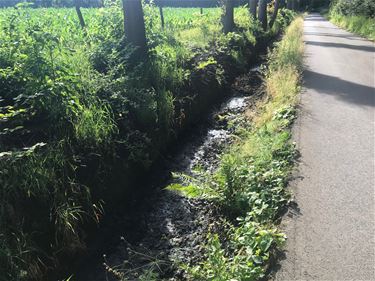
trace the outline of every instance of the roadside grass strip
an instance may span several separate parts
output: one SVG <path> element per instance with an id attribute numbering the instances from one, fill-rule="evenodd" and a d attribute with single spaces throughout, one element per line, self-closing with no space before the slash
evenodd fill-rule
<path id="1" fill-rule="evenodd" d="M 251 127 L 246 133 L 242 132 L 239 139 L 222 157 L 219 169 L 210 177 L 209 184 L 210 195 L 215 194 L 214 200 L 221 206 L 227 215 L 225 233 L 212 233 L 208 235 L 207 242 L 205 246 L 206 254 L 202 262 L 194 266 L 183 265 L 192 280 L 213 280 L 217 281 L 236 280 L 258 280 L 265 276 L 272 254 L 277 247 L 281 247 L 287 237 L 277 229 L 276 221 L 288 205 L 290 194 L 287 187 L 297 154 L 294 144 L 291 139 L 291 125 L 296 116 L 296 109 L 299 99 L 302 62 L 303 58 L 303 17 L 297 17 L 287 29 L 283 38 L 268 56 L 268 65 L 264 70 L 264 84 L 265 98 L 258 102 L 256 113 L 251 119 Z M 190 185 L 188 193 L 200 194 L 192 191 Z"/>

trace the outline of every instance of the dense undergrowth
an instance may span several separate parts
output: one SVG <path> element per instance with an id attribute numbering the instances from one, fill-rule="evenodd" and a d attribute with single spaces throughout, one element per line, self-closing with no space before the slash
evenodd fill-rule
<path id="1" fill-rule="evenodd" d="M 336 0 L 338 1 L 333 1 L 327 15 L 330 21 L 331 21 L 335 24 L 352 32 L 363 36 L 371 40 L 375 40 L 375 2 L 370 0 L 364 0 L 366 1 L 358 0 L 353 1 L 343 0 Z"/>
<path id="2" fill-rule="evenodd" d="M 283 10 L 272 30 L 264 33 L 256 22 L 251 20 L 246 7 L 235 8 L 236 31 L 225 35 L 221 32 L 220 9 L 206 9 L 202 16 L 197 9 L 165 10 L 166 27 L 162 30 L 157 9 L 147 4 L 144 8 L 150 58 L 139 63 L 132 61 L 133 48 L 127 45 L 123 37 L 123 22 L 121 10 L 118 5 L 102 9 L 81 9 L 87 25 L 85 30 L 81 29 L 73 9 L 30 9 L 21 5 L 16 9 L 0 9 L 0 254 L 0 280 L 42 280 L 50 270 L 61 267 L 60 262 L 76 257 L 85 250 L 86 230 L 101 221 L 105 207 L 116 197 L 126 202 L 133 192 L 134 183 L 156 160 L 167 143 L 171 142 L 183 128 L 197 120 L 208 105 L 219 96 L 233 75 L 245 67 L 258 42 L 266 41 L 288 25 L 293 16 L 290 11 Z M 226 179 L 224 167 L 221 174 L 223 185 Z M 239 198 L 231 198 L 239 203 Z"/>
<path id="3" fill-rule="evenodd" d="M 226 233 L 212 233 L 208 236 L 206 246 L 206 255 L 203 261 L 197 265 L 181 265 L 189 274 L 192 280 L 210 280 L 214 281 L 241 280 L 257 280 L 264 277 L 274 249 L 282 245 L 285 239 L 284 234 L 279 232 L 274 221 L 279 218 L 282 212 L 286 207 L 290 198 L 290 193 L 286 188 L 296 157 L 296 151 L 291 138 L 290 126 L 296 116 L 296 109 L 300 87 L 300 76 L 302 68 L 303 48 L 302 36 L 303 30 L 303 19 L 299 16 L 287 29 L 285 35 L 268 57 L 268 65 L 264 72 L 264 89 L 266 96 L 258 105 L 258 110 L 256 114 L 250 114 L 251 118 L 246 125 L 238 128 L 238 141 L 229 147 L 227 152 L 221 158 L 220 168 L 213 174 L 209 174 L 192 181 L 187 187 L 172 186 L 172 189 L 178 190 L 189 196 L 203 196 L 218 203 L 227 214 Z"/>

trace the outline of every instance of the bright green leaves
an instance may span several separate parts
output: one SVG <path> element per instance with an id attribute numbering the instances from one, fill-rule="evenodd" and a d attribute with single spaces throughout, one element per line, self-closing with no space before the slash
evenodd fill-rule
<path id="1" fill-rule="evenodd" d="M 272 245 L 281 245 L 285 240 L 284 235 L 279 233 L 276 229 L 268 229 L 252 221 L 248 216 L 239 221 L 240 225 L 236 228 L 230 229 L 228 235 L 230 239 L 226 240 L 222 240 L 218 235 L 209 235 L 206 247 L 207 256 L 205 260 L 197 266 L 189 269 L 189 273 L 197 280 L 227 281 L 227 280 L 250 281 L 255 281 L 264 276 L 264 265 L 269 259 L 269 250 Z"/>

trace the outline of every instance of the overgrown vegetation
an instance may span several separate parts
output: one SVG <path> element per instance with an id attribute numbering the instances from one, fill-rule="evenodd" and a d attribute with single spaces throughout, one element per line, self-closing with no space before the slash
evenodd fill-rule
<path id="1" fill-rule="evenodd" d="M 176 186 L 171 187 L 190 196 L 203 196 L 215 201 L 222 206 L 228 215 L 227 224 L 228 233 L 213 233 L 208 236 L 206 247 L 206 256 L 200 264 L 193 266 L 182 265 L 190 274 L 192 280 L 258 280 L 264 276 L 274 248 L 282 245 L 285 239 L 284 235 L 278 231 L 275 222 L 289 201 L 290 195 L 286 188 L 296 155 L 296 150 L 291 139 L 290 126 L 296 116 L 303 52 L 302 34 L 303 30 L 303 20 L 300 16 L 288 28 L 282 41 L 278 43 L 274 51 L 269 55 L 268 66 L 264 74 L 264 88 L 267 94 L 265 99 L 258 104 L 259 113 L 251 119 L 250 130 L 241 130 L 240 140 L 229 148 L 228 152 L 223 155 L 219 169 L 215 173 L 197 181 L 192 180 L 190 185 L 185 188 Z"/>
<path id="2" fill-rule="evenodd" d="M 221 9 L 206 9 L 202 16 L 197 9 L 172 10 L 165 10 L 166 27 L 162 30 L 157 9 L 149 4 L 144 7 L 150 59 L 137 63 L 132 60 L 133 48 L 123 39 L 123 22 L 121 8 L 116 4 L 104 9 L 81 9 L 87 25 L 82 31 L 73 9 L 31 9 L 24 5 L 0 10 L 0 227 L 0 280 L 41 280 L 51 268 L 61 267 L 60 261 L 70 259 L 85 250 L 85 226 L 98 223 L 103 216 L 103 201 L 132 194 L 133 181 L 150 167 L 165 146 L 186 126 L 198 118 L 208 104 L 222 91 L 233 75 L 228 69 L 240 71 L 252 53 L 257 40 L 264 40 L 275 35 L 288 24 L 293 15 L 290 11 L 283 10 L 272 30 L 263 33 L 257 22 L 250 20 L 246 6 L 235 9 L 236 31 L 225 35 L 221 31 L 220 18 Z M 223 167 L 222 182 L 226 181 Z"/>
<path id="3" fill-rule="evenodd" d="M 341 27 L 342 27 L 352 32 L 363 36 L 371 40 L 375 40 L 375 2 L 371 0 L 355 0 L 351 1 L 347 0 L 335 0 L 337 1 L 332 1 L 328 15 L 329 20 Z"/>

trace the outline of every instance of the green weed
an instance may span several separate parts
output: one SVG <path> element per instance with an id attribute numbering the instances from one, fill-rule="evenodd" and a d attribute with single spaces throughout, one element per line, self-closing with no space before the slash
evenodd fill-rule
<path id="1" fill-rule="evenodd" d="M 328 17 L 330 21 L 331 21 L 335 24 L 356 34 L 362 35 L 363 36 L 371 40 L 375 40 L 375 27 L 374 18 L 370 18 L 363 16 L 357 15 L 359 16 L 348 16 L 340 14 L 334 12 L 330 12 Z"/>
<path id="2" fill-rule="evenodd" d="M 269 55 L 269 64 L 265 74 L 264 86 L 267 96 L 258 106 L 259 114 L 253 121 L 250 131 L 241 135 L 241 140 L 236 144 L 231 146 L 228 152 L 223 155 L 219 169 L 206 181 L 210 187 L 215 190 L 215 199 L 227 212 L 229 219 L 228 233 L 220 237 L 216 234 L 210 234 L 205 245 L 206 253 L 205 260 L 197 265 L 184 267 L 194 280 L 258 280 L 265 276 L 265 267 L 269 261 L 273 247 L 280 247 L 286 238 L 273 224 L 289 201 L 290 195 L 286 188 L 296 155 L 296 151 L 290 137 L 289 127 L 295 116 L 295 108 L 299 91 L 299 69 L 302 64 L 303 45 L 302 40 L 303 18 L 297 18 L 287 29 L 283 39 Z M 232 218 L 237 218 L 236 223 Z"/>
<path id="3" fill-rule="evenodd" d="M 340 0 L 336 0 L 331 2 L 330 8 L 327 14 L 328 19 L 335 24 L 352 32 L 363 36 L 371 40 L 375 40 L 375 24 L 374 20 L 375 14 L 375 5 L 373 1 L 369 0 L 358 0 L 348 1 Z"/>

